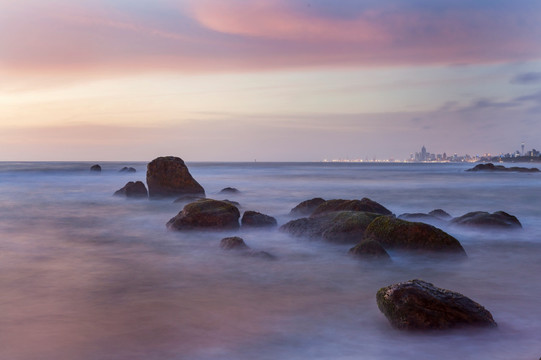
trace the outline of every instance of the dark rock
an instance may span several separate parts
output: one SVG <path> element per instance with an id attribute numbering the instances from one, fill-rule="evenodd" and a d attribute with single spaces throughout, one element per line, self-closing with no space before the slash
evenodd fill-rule
<path id="1" fill-rule="evenodd" d="M 245 211 L 241 219 L 241 223 L 243 227 L 270 227 L 277 226 L 277 222 L 275 218 L 255 211 Z"/>
<path id="2" fill-rule="evenodd" d="M 416 279 L 405 282 L 391 285 L 380 289 L 376 294 L 378 308 L 395 328 L 406 330 L 439 330 L 452 328 L 472 326 L 481 327 L 496 327 L 497 325 L 489 311 L 479 304 L 459 293 L 439 288 L 430 283 Z"/>
<path id="3" fill-rule="evenodd" d="M 225 250 L 234 250 L 238 251 L 242 255 L 248 257 L 252 257 L 261 258 L 269 260 L 273 260 L 277 258 L 269 253 L 264 251 L 254 250 L 247 246 L 242 238 L 238 237 L 228 237 L 222 239 L 220 243 L 221 248 Z"/>
<path id="4" fill-rule="evenodd" d="M 387 261 L 391 259 L 387 252 L 380 243 L 374 240 L 370 239 L 365 239 L 358 244 L 354 247 L 349 250 L 349 253 L 362 259 L 378 260 L 382 260 Z"/>
<path id="5" fill-rule="evenodd" d="M 205 196 L 205 192 L 203 188 L 191 175 L 183 160 L 177 157 L 170 156 L 166 157 L 159 157 L 150 162 L 147 167 L 147 184 L 150 198 L 171 197 L 177 197 L 183 195 L 192 195 Z"/>
<path id="6" fill-rule="evenodd" d="M 124 167 L 118 172 L 134 173 L 136 172 L 136 169 L 132 167 Z"/>
<path id="7" fill-rule="evenodd" d="M 478 211 L 476 212 L 471 212 L 459 217 L 455 218 L 451 221 L 451 224 L 457 225 L 474 227 L 493 228 L 522 228 L 522 226 L 518 219 L 514 216 L 502 211 L 498 211 L 491 214 L 487 212 Z"/>
<path id="8" fill-rule="evenodd" d="M 238 189 L 230 187 L 225 187 L 227 188 L 224 188 L 218 193 L 223 194 L 236 194 L 240 192 Z"/>
<path id="9" fill-rule="evenodd" d="M 139 181 L 134 182 L 130 181 L 125 186 L 114 193 L 115 196 L 124 196 L 130 198 L 147 198 L 148 194 L 147 190 L 143 182 Z"/>
<path id="10" fill-rule="evenodd" d="M 433 216 L 442 220 L 449 220 L 453 217 L 450 214 L 445 211 L 441 209 L 437 209 L 430 211 L 428 214 Z"/>
<path id="11" fill-rule="evenodd" d="M 240 214 L 238 209 L 234 206 L 225 202 L 209 199 L 205 199 L 187 204 L 179 214 L 171 219 L 166 225 L 170 230 L 202 230 L 206 229 L 211 230 L 234 229 L 239 228 L 239 221 Z"/>
<path id="12" fill-rule="evenodd" d="M 291 216 L 308 216 L 312 214 L 317 207 L 325 202 L 325 200 L 321 198 L 312 198 L 314 199 L 307 200 L 300 203 L 291 210 L 290 213 Z"/>
<path id="13" fill-rule="evenodd" d="M 339 211 L 308 218 L 303 218 L 291 221 L 280 227 L 281 230 L 295 236 L 314 238 L 321 238 L 330 242 L 356 244 L 362 240 L 367 227 L 373 220 L 382 215 L 372 213 L 357 211 Z"/>
<path id="14" fill-rule="evenodd" d="M 330 200 L 326 201 L 318 206 L 313 212 L 310 216 L 315 216 L 331 212 L 340 211 L 359 211 L 375 213 L 377 214 L 388 215 L 392 214 L 390 211 L 378 203 L 367 198 L 364 198 L 360 200 L 344 200 L 340 199 Z"/>
<path id="15" fill-rule="evenodd" d="M 488 164 L 479 164 L 472 168 L 465 171 L 488 171 L 511 172 L 525 172 L 529 173 L 533 172 L 537 172 L 541 171 L 537 168 L 515 167 L 507 168 L 501 165 L 495 165 L 491 163 L 486 163 Z"/>
<path id="16" fill-rule="evenodd" d="M 250 250 L 245 251 L 241 253 L 244 256 L 251 257 L 260 258 L 268 260 L 275 260 L 276 258 L 277 257 L 267 252 L 263 251 L 248 249 Z"/>
<path id="17" fill-rule="evenodd" d="M 101 172 L 102 170 L 101 166 L 99 164 L 95 164 L 90 167 L 90 171 L 95 172 Z"/>
<path id="18" fill-rule="evenodd" d="M 385 249 L 397 249 L 430 252 L 434 252 L 455 253 L 465 255 L 465 252 L 458 240 L 441 230 L 431 225 L 419 222 L 411 222 L 395 218 L 391 216 L 380 216 L 367 226 L 365 233 L 365 237 L 378 241 Z"/>
<path id="19" fill-rule="evenodd" d="M 239 237 L 227 237 L 222 239 L 220 243 L 220 247 L 225 250 L 246 250 L 250 248 L 245 244 L 245 243 L 243 239 Z"/>

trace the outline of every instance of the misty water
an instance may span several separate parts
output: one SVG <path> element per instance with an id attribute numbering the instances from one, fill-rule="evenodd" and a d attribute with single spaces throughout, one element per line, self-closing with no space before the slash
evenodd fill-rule
<path id="1" fill-rule="evenodd" d="M 432 258 L 394 251 L 392 264 L 365 263 L 346 254 L 350 246 L 292 237 L 276 229 L 220 232 L 168 232 L 164 224 L 183 208 L 169 200 L 129 200 L 111 195 L 128 181 L 145 180 L 146 163 L 102 163 L 102 174 L 89 173 L 90 163 L 0 163 L 0 360 L 56 359 L 99 360 L 116 359 L 294 359 L 538 359 L 541 355 L 541 174 L 464 172 L 472 164 L 223 163 L 188 163 L 191 173 L 202 184 L 210 198 L 239 201 L 241 211 L 254 210 L 276 217 L 280 226 L 290 220 L 289 211 L 301 201 L 315 197 L 352 199 L 371 198 L 397 214 L 444 209 L 455 217 L 476 210 L 508 212 L 518 217 L 525 229 L 516 231 L 475 231 L 442 226 L 462 243 L 468 255 L 467 260 Z M 470 297 L 489 309 L 498 325 L 497 329 L 467 329 L 413 334 L 393 329 L 376 305 L 375 295 L 378 288 L 417 277 Z M 219 249 L 220 238 L 234 234 L 242 237 L 250 247 L 276 255 L 276 261 L 239 256 Z M 220 189 L 230 186 L 241 190 L 241 194 L 218 195 Z M 138 173 L 118 173 L 123 166 L 134 166 Z"/>

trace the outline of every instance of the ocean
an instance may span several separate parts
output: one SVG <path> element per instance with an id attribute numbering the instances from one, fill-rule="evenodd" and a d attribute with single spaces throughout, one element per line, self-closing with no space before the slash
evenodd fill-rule
<path id="1" fill-rule="evenodd" d="M 146 180 L 146 162 L 101 162 L 101 174 L 90 173 L 88 162 L 1 162 L 0 175 L 0 360 L 150 360 L 339 359 L 473 359 L 538 360 L 541 354 L 541 173 L 487 173 L 465 172 L 473 164 L 242 163 L 187 163 L 192 175 L 205 189 L 208 198 L 239 201 L 241 211 L 253 210 L 274 216 L 280 225 L 292 220 L 288 212 L 299 202 L 316 197 L 328 199 L 373 199 L 398 215 L 405 212 L 427 212 L 440 207 L 455 217 L 471 211 L 505 211 L 518 217 L 525 229 L 512 231 L 471 230 L 441 226 L 460 241 L 469 256 L 464 260 L 433 258 L 393 251 L 391 264 L 366 263 L 346 254 L 351 246 L 293 237 L 276 229 L 211 232 L 169 232 L 164 224 L 183 208 L 170 200 L 131 200 L 111 195 L 129 181 Z M 464 294 L 488 308 L 498 325 L 497 329 L 473 329 L 414 333 L 394 330 L 377 307 L 375 297 L 378 288 L 416 278 Z M 221 237 L 240 235 L 250 247 L 276 255 L 276 261 L 238 256 L 219 247 Z M 224 187 L 236 187 L 240 194 L 217 194 Z M 133 166 L 137 173 L 119 173 L 123 166 Z"/>

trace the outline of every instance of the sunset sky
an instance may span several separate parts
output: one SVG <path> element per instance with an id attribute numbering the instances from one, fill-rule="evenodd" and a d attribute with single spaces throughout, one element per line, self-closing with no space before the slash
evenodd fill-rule
<path id="1" fill-rule="evenodd" d="M 0 160 L 150 160 L 161 155 L 177 155 L 188 161 L 312 161 L 325 159 L 354 158 L 405 159 L 424 144 L 430 152 L 474 154 L 512 152 L 524 141 L 527 149 L 541 148 L 541 1 L 537 0 L 144 0 L 0 0 Z"/>

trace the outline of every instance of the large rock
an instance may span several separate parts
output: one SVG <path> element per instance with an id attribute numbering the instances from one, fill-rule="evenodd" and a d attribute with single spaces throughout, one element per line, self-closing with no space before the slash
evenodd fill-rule
<path id="1" fill-rule="evenodd" d="M 156 158 L 147 165 L 147 184 L 150 198 L 171 197 L 178 197 L 184 195 L 194 195 L 205 196 L 205 192 L 203 188 L 191 175 L 183 160 L 177 157 L 169 156 Z"/>
<path id="2" fill-rule="evenodd" d="M 380 243 L 374 240 L 370 239 L 365 239 L 358 244 L 354 247 L 349 250 L 349 253 L 355 256 L 365 260 L 372 260 L 387 261 L 391 260 L 389 255 Z"/>
<path id="3" fill-rule="evenodd" d="M 537 168 L 515 167 L 513 167 L 507 168 L 501 165 L 495 165 L 491 163 L 486 163 L 488 164 L 479 164 L 472 168 L 465 171 L 470 171 L 474 172 L 478 171 L 499 172 L 525 172 L 529 173 L 534 172 L 539 172 L 541 171 Z"/>
<path id="4" fill-rule="evenodd" d="M 245 211 L 241 219 L 241 223 L 243 227 L 272 227 L 277 226 L 277 222 L 275 218 L 271 216 L 254 211 Z"/>
<path id="5" fill-rule="evenodd" d="M 102 170 L 101 166 L 99 164 L 95 164 L 90 167 L 90 171 L 93 172 L 101 172 Z"/>
<path id="6" fill-rule="evenodd" d="M 442 220 L 449 220 L 453 217 L 450 214 L 445 211 L 441 209 L 435 209 L 431 211 L 427 214 L 433 216 Z"/>
<path id="7" fill-rule="evenodd" d="M 130 198 L 147 198 L 148 194 L 147 190 L 143 182 L 139 181 L 134 182 L 130 181 L 125 186 L 114 193 L 115 196 L 124 196 Z"/>
<path id="8" fill-rule="evenodd" d="M 302 202 L 300 203 L 291 210 L 290 213 L 291 216 L 308 216 L 312 214 L 317 207 L 326 202 L 325 201 L 325 200 L 321 198 L 314 198 Z"/>
<path id="9" fill-rule="evenodd" d="M 491 214 L 491 213 L 480 211 L 475 212 L 471 212 L 459 217 L 455 218 L 451 221 L 451 224 L 456 225 L 473 227 L 492 228 L 506 228 L 510 229 L 517 228 L 522 228 L 520 221 L 514 216 L 502 211 L 498 211 Z"/>
<path id="10" fill-rule="evenodd" d="M 209 199 L 204 199 L 191 203 L 187 204 L 179 214 L 171 219 L 166 225 L 170 230 L 211 230 L 234 229 L 239 228 L 239 222 L 240 212 L 236 207 L 228 203 L 221 201 Z"/>
<path id="11" fill-rule="evenodd" d="M 395 218 L 391 216 L 380 216 L 368 225 L 365 231 L 365 237 L 373 239 L 379 242 L 385 249 L 398 249 L 429 252 L 436 252 L 455 253 L 465 255 L 465 252 L 458 240 L 445 232 L 431 225 L 419 222 L 411 222 Z"/>
<path id="12" fill-rule="evenodd" d="M 281 230 L 295 236 L 314 238 L 321 238 L 330 242 L 356 244 L 362 240 L 367 227 L 373 220 L 382 215 L 372 213 L 357 211 L 339 211 L 308 218 L 303 218 L 291 221 L 280 227 Z"/>
<path id="13" fill-rule="evenodd" d="M 407 330 L 420 330 L 445 329 L 470 326 L 485 327 L 493 327 L 497 326 L 490 312 L 479 304 L 459 293 L 439 288 L 430 283 L 416 279 L 405 282 L 391 285 L 380 289 L 376 294 L 378 308 L 395 328 Z"/>
<path id="14" fill-rule="evenodd" d="M 321 214 L 338 211 L 360 211 L 386 215 L 392 214 L 390 211 L 380 204 L 367 198 L 364 198 L 360 200 L 348 200 L 338 199 L 330 200 L 326 201 L 318 206 L 313 212 L 310 216 L 317 216 Z"/>

